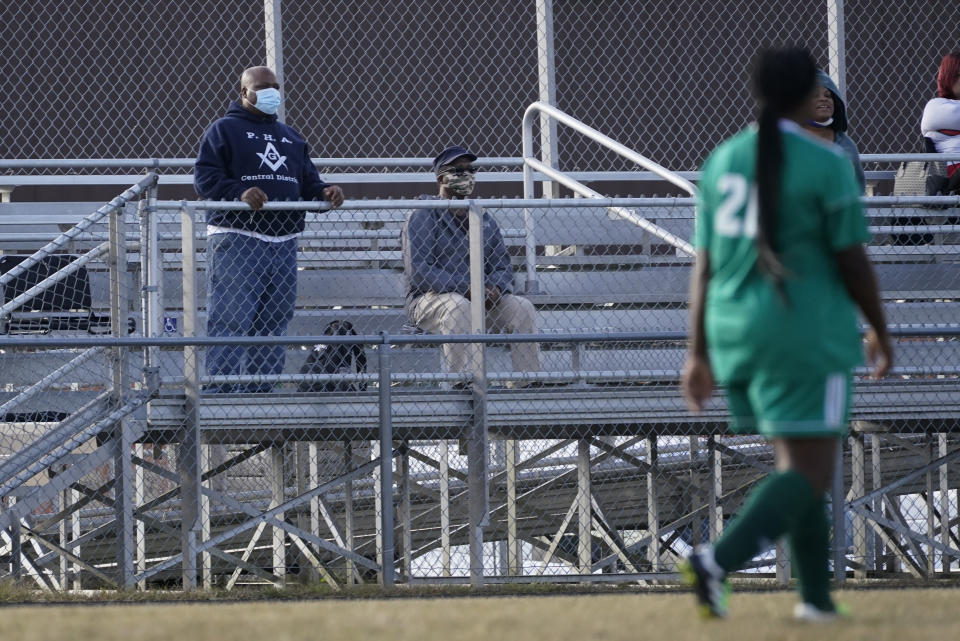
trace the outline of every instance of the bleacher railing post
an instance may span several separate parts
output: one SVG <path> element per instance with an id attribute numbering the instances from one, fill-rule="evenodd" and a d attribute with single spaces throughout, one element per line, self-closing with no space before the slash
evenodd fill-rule
<path id="1" fill-rule="evenodd" d="M 391 346 L 388 336 L 382 333 L 383 340 L 378 347 L 379 425 L 380 471 L 379 485 L 381 500 L 380 522 L 382 558 L 380 580 L 382 585 L 389 587 L 394 585 L 394 565 L 395 555 L 394 532 L 393 471 L 393 449 L 391 389 Z"/>
<path id="2" fill-rule="evenodd" d="M 281 0 L 264 0 L 264 16 L 266 63 L 275 73 L 281 93 L 285 94 L 283 59 Z M 282 101 L 277 111 L 278 118 L 281 122 L 285 121 L 285 108 Z"/>
<path id="3" fill-rule="evenodd" d="M 844 0 L 827 0 L 827 14 L 829 74 L 836 83 L 842 95 L 847 96 L 845 77 L 846 75 L 845 50 Z"/>
<path id="4" fill-rule="evenodd" d="M 128 589 L 134 585 L 134 533 L 132 444 L 128 418 L 120 418 L 113 428 L 114 465 L 117 557 L 117 584 Z M 126 245 L 125 206 L 121 205 L 110 212 L 108 225 L 109 233 L 109 253 L 110 311 L 111 333 L 114 338 L 122 338 L 127 332 L 127 315 L 129 308 L 129 276 L 127 272 Z M 115 408 L 122 407 L 130 386 L 128 356 L 129 348 L 115 347 L 110 352 L 112 375 L 112 400 Z"/>
<path id="5" fill-rule="evenodd" d="M 553 0 L 536 0 L 537 28 L 538 91 L 540 100 L 556 107 L 555 49 L 554 42 Z M 554 168 L 558 168 L 558 129 L 556 121 L 546 114 L 541 112 L 540 122 L 541 152 L 542 159 L 545 164 Z M 559 184 L 548 180 L 542 183 L 543 194 L 544 198 L 560 198 Z"/>
<path id="6" fill-rule="evenodd" d="M 941 543 L 948 548 L 951 543 L 950 525 L 951 521 L 951 509 L 949 475 L 949 465 L 942 465 L 939 471 L 940 513 Z M 938 457 L 945 457 L 949 450 L 948 433 L 944 432 L 937 435 L 938 443 Z M 941 572 L 949 573 L 954 560 L 946 554 L 941 554 Z"/>
<path id="7" fill-rule="evenodd" d="M 22 535 L 20 520 L 11 521 L 8 533 L 11 542 L 10 551 L 10 562 L 11 572 L 17 586 L 22 585 L 23 576 Z"/>
<path id="8" fill-rule="evenodd" d="M 863 496 L 866 492 L 865 461 L 865 437 L 860 429 L 852 429 L 849 439 L 851 450 L 851 494 L 855 497 Z M 866 579 L 868 566 L 867 552 L 868 540 L 867 521 L 861 514 L 854 514 L 852 522 L 853 534 L 853 559 L 858 565 L 854 565 L 854 579 Z M 857 427 L 856 421 L 853 427 Z"/>
<path id="9" fill-rule="evenodd" d="M 484 530 L 489 524 L 488 476 L 489 458 L 486 412 L 487 384 L 485 362 L 485 343 L 473 343 L 470 348 L 473 385 L 473 421 L 467 447 L 468 465 L 470 582 L 473 587 L 482 586 L 484 573 L 483 554 Z M 483 226 L 483 210 L 471 203 L 468 214 L 468 225 L 470 256 L 471 326 L 471 333 L 481 335 L 485 333 L 486 310 L 485 305 L 485 272 Z"/>
<path id="10" fill-rule="evenodd" d="M 518 452 L 517 441 L 513 439 L 506 439 L 504 445 L 504 462 L 506 478 L 506 489 L 507 497 L 506 501 L 507 517 L 507 553 L 506 574 L 510 576 L 518 576 L 523 574 L 523 564 L 521 543 L 518 536 L 517 519 L 517 474 Z"/>
<path id="11" fill-rule="evenodd" d="M 531 209 L 524 207 L 523 211 L 525 238 L 525 265 L 526 275 L 524 291 L 527 295 L 539 293 L 536 271 L 536 244 L 535 225 Z M 524 118 L 522 124 L 522 150 L 524 160 L 522 169 L 523 181 L 523 199 L 531 199 L 535 198 L 533 170 L 525 160 L 533 155 L 532 126 L 532 119 Z"/>
<path id="12" fill-rule="evenodd" d="M 157 213 L 154 207 L 157 199 L 156 184 L 147 189 L 146 199 L 140 201 L 139 209 L 141 240 L 141 260 L 143 313 L 142 320 L 144 335 L 152 338 L 160 336 L 163 332 L 162 281 Z M 144 373 L 145 383 L 148 390 L 156 390 L 159 386 L 159 346 L 146 347 Z"/>
<path id="13" fill-rule="evenodd" d="M 842 441 L 838 440 L 835 456 L 835 469 L 832 488 L 832 516 L 833 526 L 834 580 L 838 582 L 844 582 L 846 578 L 846 535 L 845 518 L 844 467 L 843 446 Z"/>
<path id="14" fill-rule="evenodd" d="M 192 590 L 197 588 L 197 537 L 200 531 L 201 484 L 199 422 L 200 398 L 200 347 L 195 345 L 184 346 L 184 422 L 179 440 L 177 468 L 179 472 L 181 488 L 181 534 L 183 590 Z M 194 210 L 184 203 L 181 210 L 181 220 L 183 263 L 182 271 L 183 275 L 183 337 L 188 338 L 196 337 L 198 328 L 197 309 L 198 302 L 197 287 L 196 227 Z"/>
<path id="15" fill-rule="evenodd" d="M 592 497 L 590 445 L 589 439 L 580 439 L 576 442 L 578 446 L 577 455 L 577 539 L 578 545 L 577 556 L 579 573 L 586 576 L 592 574 L 592 550 L 593 546 L 592 527 Z M 655 536 L 655 528 L 651 525 L 648 530 Z"/>

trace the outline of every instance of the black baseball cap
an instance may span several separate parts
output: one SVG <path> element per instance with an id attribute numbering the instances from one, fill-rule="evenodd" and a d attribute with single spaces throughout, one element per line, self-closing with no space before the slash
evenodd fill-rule
<path id="1" fill-rule="evenodd" d="M 465 148 L 459 145 L 454 145 L 445 149 L 433 160 L 432 169 L 436 175 L 440 168 L 451 163 L 461 157 L 465 157 L 469 158 L 470 162 L 477 160 L 477 156 L 473 154 Z"/>

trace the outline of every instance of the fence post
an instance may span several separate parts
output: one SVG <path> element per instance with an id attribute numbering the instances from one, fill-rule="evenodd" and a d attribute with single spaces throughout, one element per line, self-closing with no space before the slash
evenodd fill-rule
<path id="1" fill-rule="evenodd" d="M 131 588 L 134 584 L 134 559 L 133 550 L 134 540 L 132 443 L 129 420 L 121 417 L 113 429 L 115 497 L 117 528 L 116 532 L 118 585 L 124 588 Z M 112 337 L 122 338 L 127 332 L 127 315 L 129 308 L 129 284 L 127 280 L 125 206 L 119 206 L 110 213 L 108 226 L 109 234 L 109 248 L 110 316 Z M 112 400 L 115 407 L 121 407 L 130 388 L 129 369 L 127 359 L 128 349 L 116 346 L 110 353 L 112 376 Z"/>
<path id="2" fill-rule="evenodd" d="M 716 434 L 710 434 L 707 439 L 707 475 L 708 483 L 707 502 L 709 507 L 708 518 L 708 537 L 710 541 L 715 541 L 721 535 L 723 527 L 723 514 L 720 500 L 723 494 L 722 477 L 722 456 L 716 445 Z"/>
<path id="3" fill-rule="evenodd" d="M 504 460 L 506 479 L 507 539 L 507 553 L 506 574 L 510 576 L 517 576 L 523 574 L 523 565 L 520 541 L 518 537 L 517 520 L 517 476 L 518 448 L 516 439 L 507 439 L 505 443 Z"/>
<path id="4" fill-rule="evenodd" d="M 866 494 L 865 459 L 865 437 L 860 429 L 854 429 L 849 437 L 851 448 L 851 493 L 854 498 L 858 498 Z M 867 579 L 868 559 L 868 536 L 866 519 L 860 515 L 854 515 L 853 522 L 853 559 L 860 564 L 860 567 L 854 567 L 854 579 Z M 857 428 L 858 423 L 854 421 L 854 427 Z"/>
<path id="5" fill-rule="evenodd" d="M 489 523 L 488 486 L 488 460 L 489 456 L 486 413 L 486 394 L 485 343 L 473 343 L 470 350 L 473 379 L 473 395 L 474 417 L 468 444 L 469 540 L 470 566 L 470 582 L 472 587 L 480 587 L 483 582 L 484 567 L 483 557 L 484 530 Z M 471 203 L 468 213 L 470 264 L 471 320 L 471 333 L 481 335 L 485 333 L 485 303 L 483 219 L 483 210 Z"/>
<path id="6" fill-rule="evenodd" d="M 284 492 L 285 480 L 284 469 L 284 447 L 280 445 L 275 445 L 268 448 L 269 469 L 267 473 L 270 492 L 270 497 L 269 509 L 274 509 L 283 503 L 285 499 Z M 286 580 L 286 532 L 280 527 L 274 525 L 271 529 L 271 564 L 274 576 L 278 578 L 277 587 L 284 587 Z M 285 514 L 281 512 L 276 515 L 277 520 L 283 522 Z"/>
<path id="7" fill-rule="evenodd" d="M 450 500 L 449 465 L 449 441 L 445 439 L 440 441 L 439 449 L 440 519 L 441 554 L 442 576 L 447 577 L 451 576 Z"/>
<path id="8" fill-rule="evenodd" d="M 279 121 L 285 122 L 285 108 L 284 103 L 286 98 L 285 91 L 283 65 L 281 0 L 264 0 L 265 43 L 266 65 L 274 71 L 284 99 L 278 108 L 277 115 Z"/>
<path id="9" fill-rule="evenodd" d="M 940 512 L 941 543 L 945 546 L 949 547 L 951 540 L 950 534 L 951 512 L 949 476 L 949 465 L 942 465 L 939 470 Z M 949 450 L 948 433 L 938 433 L 938 457 L 945 457 Z M 950 571 L 953 560 L 948 554 L 941 554 L 942 565 L 941 571 L 946 574 Z"/>
<path id="10" fill-rule="evenodd" d="M 11 572 L 17 586 L 22 586 L 23 574 L 23 564 L 22 535 L 21 524 L 18 518 L 11 521 L 8 534 L 11 540 L 10 555 Z"/>
<path id="11" fill-rule="evenodd" d="M 844 13 L 844 0 L 828 0 L 827 7 L 829 74 L 836 83 L 839 90 L 849 106 L 849 96 L 847 96 L 845 78 L 845 36 Z"/>
<path id="12" fill-rule="evenodd" d="M 159 243 L 158 212 L 155 208 L 157 197 L 156 184 L 148 188 L 146 200 L 141 202 L 140 211 L 141 223 L 141 245 L 143 284 L 143 318 L 144 334 L 152 338 L 160 336 L 164 329 L 164 315 L 162 289 L 163 285 L 162 278 L 161 253 Z M 145 369 L 145 382 L 149 391 L 159 388 L 159 346 L 147 347 L 145 354 L 149 367 Z"/>
<path id="13" fill-rule="evenodd" d="M 398 513 L 400 521 L 400 528 L 402 540 L 402 553 L 403 557 L 402 566 L 403 579 L 410 585 L 412 569 L 412 518 L 409 443 L 405 438 L 401 444 L 398 460 L 398 469 L 399 473 L 398 488 L 400 496 Z"/>
<path id="14" fill-rule="evenodd" d="M 656 435 L 645 439 L 648 466 L 646 477 L 647 519 L 647 527 L 650 538 L 650 544 L 647 550 L 648 559 L 651 565 L 651 570 L 658 573 L 661 569 L 661 562 L 662 544 L 660 539 L 659 514 L 659 466 L 658 441 Z"/>
<path id="15" fill-rule="evenodd" d="M 138 218 L 140 239 L 141 307 L 140 322 L 144 336 L 151 338 L 159 336 L 162 329 L 162 317 L 159 274 L 160 250 L 158 239 L 157 212 L 154 206 L 156 202 L 156 182 L 147 189 L 145 196 L 138 204 Z M 145 389 L 151 392 L 159 388 L 159 346 L 143 347 L 143 382 Z M 137 520 L 134 524 L 134 570 L 139 575 L 146 570 L 146 531 L 144 522 Z M 133 501 L 135 506 L 143 503 L 145 495 L 143 467 L 139 466 L 133 469 Z M 136 456 L 143 458 L 145 445 L 138 443 L 134 449 Z M 146 581 L 140 581 L 136 586 L 141 589 L 146 589 Z M 150 417 L 150 406 L 145 410 Z"/>
<path id="16" fill-rule="evenodd" d="M 925 499 L 926 523 L 926 535 L 931 540 L 936 540 L 934 510 L 935 512 L 933 470 L 929 470 L 925 476 L 925 485 L 926 495 Z M 927 551 L 927 578 L 933 578 L 935 571 L 936 551 L 932 548 Z M 933 436 L 928 433 L 926 446 L 927 452 L 927 462 L 931 462 L 936 458 L 934 444 Z M 941 557 L 947 560 L 946 554 Z"/>
<path id="17" fill-rule="evenodd" d="M 577 533 L 578 549 L 577 553 L 578 563 L 578 570 L 581 575 L 589 576 L 592 572 L 592 495 L 590 461 L 590 440 L 585 438 L 578 440 L 577 463 L 577 510 L 578 522 Z"/>
<path id="18" fill-rule="evenodd" d="M 874 432 L 871 436 L 871 490 L 878 490 L 883 485 L 883 476 L 881 464 L 881 435 Z M 886 557 L 886 544 L 878 532 L 873 534 L 873 549 L 874 571 L 890 570 L 895 567 L 896 560 L 888 561 Z M 883 515 L 883 496 L 877 496 L 872 502 L 870 507 L 875 514 Z"/>
<path id="19" fill-rule="evenodd" d="M 197 588 L 197 537 L 200 530 L 201 480 L 200 459 L 201 453 L 199 432 L 200 388 L 200 347 L 195 345 L 184 346 L 184 368 L 185 388 L 184 423 L 179 441 L 177 466 L 181 485 L 181 532 L 183 588 L 189 591 Z M 182 245 L 183 253 L 183 336 L 188 339 L 197 336 L 197 289 L 196 230 L 194 211 L 184 203 L 181 212 Z"/>
<path id="20" fill-rule="evenodd" d="M 394 560 L 395 556 L 394 535 L 393 470 L 392 450 L 393 451 L 391 388 L 391 346 L 386 335 L 382 331 L 383 340 L 378 347 L 378 370 L 380 427 L 379 432 L 380 466 L 379 491 L 381 498 L 380 524 L 382 545 L 381 585 L 388 587 L 394 586 Z"/>
<path id="21" fill-rule="evenodd" d="M 832 494 L 833 535 L 834 553 L 834 580 L 843 583 L 846 579 L 846 538 L 845 515 L 844 470 L 843 445 L 842 440 L 837 441 L 835 456 L 835 471 L 833 479 Z"/>
<path id="22" fill-rule="evenodd" d="M 353 495 L 353 480 L 347 480 L 344 485 L 344 540 L 346 549 L 354 552 L 354 535 L 355 529 Z M 353 442 L 347 439 L 344 443 L 344 473 L 348 473 L 355 465 L 353 454 Z M 346 574 L 345 585 L 349 587 L 359 579 L 358 568 L 353 560 L 347 559 L 346 564 Z M 310 529 L 311 533 L 316 533 L 317 529 Z M 310 448 L 315 452 L 316 448 Z"/>
<path id="23" fill-rule="evenodd" d="M 536 0 L 538 80 L 538 100 L 556 107 L 555 46 L 553 19 L 553 0 Z M 558 131 L 556 121 L 544 113 L 540 116 L 541 154 L 543 163 L 553 168 L 558 168 L 558 144 L 557 139 Z M 549 180 L 542 183 L 543 198 L 560 198 L 559 185 Z"/>

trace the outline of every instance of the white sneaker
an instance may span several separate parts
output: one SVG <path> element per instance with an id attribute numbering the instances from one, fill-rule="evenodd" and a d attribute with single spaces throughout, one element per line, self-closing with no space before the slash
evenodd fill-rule
<path id="1" fill-rule="evenodd" d="M 795 605 L 793 616 L 796 620 L 811 623 L 824 623 L 833 622 L 846 615 L 844 607 L 840 606 L 833 610 L 823 610 L 811 604 L 802 602 Z"/>

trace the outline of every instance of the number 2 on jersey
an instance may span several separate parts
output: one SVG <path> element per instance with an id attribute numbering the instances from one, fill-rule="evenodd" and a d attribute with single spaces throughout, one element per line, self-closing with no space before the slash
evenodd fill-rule
<path id="1" fill-rule="evenodd" d="M 738 237 L 755 238 L 757 230 L 758 205 L 756 188 L 751 186 L 743 175 L 732 173 L 722 174 L 717 181 L 717 188 L 724 197 L 717 209 L 714 220 L 714 230 L 716 234 L 728 237 Z"/>

